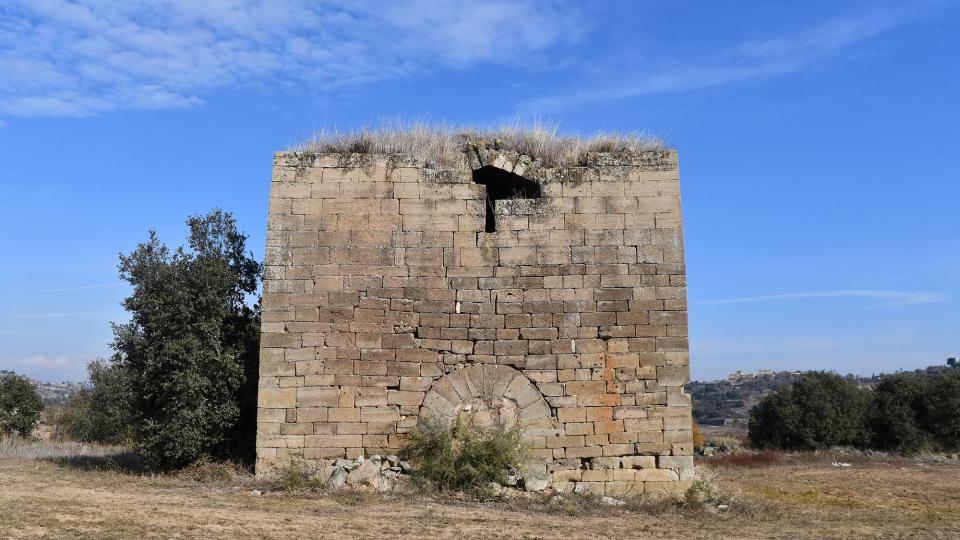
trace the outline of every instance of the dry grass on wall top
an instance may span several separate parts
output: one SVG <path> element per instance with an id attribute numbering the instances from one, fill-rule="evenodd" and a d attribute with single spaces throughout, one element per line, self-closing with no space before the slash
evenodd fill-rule
<path id="1" fill-rule="evenodd" d="M 495 129 L 428 123 L 420 121 L 406 123 L 394 121 L 350 131 L 322 130 L 315 132 L 312 138 L 288 149 L 295 152 L 351 154 L 405 154 L 432 167 L 453 168 L 468 165 L 465 151 L 472 143 L 528 155 L 545 167 L 585 165 L 589 153 L 635 153 L 667 149 L 662 139 L 639 133 L 600 133 L 587 137 L 560 134 L 556 123 L 507 124 Z"/>

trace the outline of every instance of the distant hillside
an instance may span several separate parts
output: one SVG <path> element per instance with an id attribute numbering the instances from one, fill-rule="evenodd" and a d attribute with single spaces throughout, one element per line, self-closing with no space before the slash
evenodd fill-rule
<path id="1" fill-rule="evenodd" d="M 74 393 L 78 391 L 82 388 L 82 384 L 69 382 L 52 383 L 37 381 L 30 379 L 37 385 L 39 393 L 43 401 L 45 406 L 58 405 L 63 403 Z M 0 370 L 0 376 L 7 375 L 17 375 L 16 372 L 8 370 Z"/>
<path id="2" fill-rule="evenodd" d="M 745 426 L 751 409 L 765 395 L 778 387 L 795 381 L 799 372 L 776 372 L 759 375 L 747 374 L 739 376 L 731 375 L 728 379 L 704 382 L 695 381 L 688 384 L 686 390 L 692 397 L 694 418 L 699 425 L 730 426 Z"/>
<path id="3" fill-rule="evenodd" d="M 689 383 L 685 388 L 692 397 L 694 418 L 699 425 L 738 427 L 746 427 L 751 409 L 767 394 L 782 385 L 794 382 L 801 372 L 773 372 L 765 369 L 755 373 L 736 372 L 723 380 L 702 382 L 696 381 Z M 847 375 L 847 379 L 863 387 L 870 388 L 880 380 L 881 375 L 866 377 Z M 932 374 L 951 368 L 944 366 L 932 366 L 916 372 Z"/>

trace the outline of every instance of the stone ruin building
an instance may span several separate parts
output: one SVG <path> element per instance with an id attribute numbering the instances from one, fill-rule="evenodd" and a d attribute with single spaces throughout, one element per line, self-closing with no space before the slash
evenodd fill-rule
<path id="1" fill-rule="evenodd" d="M 532 458 L 520 473 L 528 485 L 611 495 L 679 491 L 688 485 L 693 472 L 691 402 L 683 387 L 689 378 L 686 289 L 677 156 L 673 150 L 586 154 L 576 166 L 545 166 L 540 160 L 481 141 L 464 146 L 464 166 L 440 168 L 408 155 L 276 153 L 270 196 L 259 389 L 257 472 L 262 475 L 297 460 L 318 467 L 337 459 L 396 453 L 420 416 L 451 418 L 464 412 L 519 423 Z"/>

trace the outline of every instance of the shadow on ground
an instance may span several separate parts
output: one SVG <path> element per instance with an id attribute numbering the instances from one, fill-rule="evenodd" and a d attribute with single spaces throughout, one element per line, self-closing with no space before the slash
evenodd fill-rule
<path id="1" fill-rule="evenodd" d="M 79 470 L 92 471 L 108 471 L 137 474 L 143 473 L 145 469 L 143 459 L 138 454 L 131 452 L 120 452 L 115 454 L 97 455 L 78 455 L 45 457 L 39 460 L 55 464 L 62 467 Z"/>

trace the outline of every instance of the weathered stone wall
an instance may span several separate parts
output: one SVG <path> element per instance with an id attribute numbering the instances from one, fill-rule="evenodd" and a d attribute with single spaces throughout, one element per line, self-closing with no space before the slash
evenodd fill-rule
<path id="1" fill-rule="evenodd" d="M 487 186 L 475 183 L 472 170 L 433 170 L 398 156 L 359 156 L 276 154 L 271 192 L 264 290 L 257 450 L 259 474 L 296 459 L 317 465 L 336 458 L 394 452 L 421 415 L 453 416 L 463 411 L 520 422 L 535 459 L 523 474 L 530 482 L 550 480 L 556 489 L 582 489 L 610 495 L 682 489 L 692 475 L 691 401 L 681 388 L 689 378 L 685 276 L 676 152 L 666 151 L 622 156 L 591 155 L 591 166 L 547 169 L 526 157 L 480 148 L 470 155 L 474 169 L 497 167 L 537 182 L 542 198 L 495 200 L 496 232 L 484 232 Z"/>

